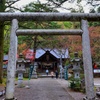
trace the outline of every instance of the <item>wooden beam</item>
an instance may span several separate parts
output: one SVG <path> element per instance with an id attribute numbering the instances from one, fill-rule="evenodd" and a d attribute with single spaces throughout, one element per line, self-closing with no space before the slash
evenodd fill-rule
<path id="1" fill-rule="evenodd" d="M 86 20 L 82 20 L 81 23 L 81 27 L 83 31 L 82 38 L 82 44 L 83 58 L 84 71 L 85 79 L 85 84 L 86 90 L 87 100 L 95 100 L 94 85 L 93 75 L 92 60 L 91 55 L 90 42 L 89 35 L 88 26 L 88 22 Z"/>
<path id="2" fill-rule="evenodd" d="M 30 29 L 20 29 L 16 31 L 16 35 L 18 36 L 21 35 L 82 35 L 82 30 L 79 29 L 75 30 L 76 29 L 72 30 L 58 29 L 32 29 L 34 30 Z"/>
<path id="3" fill-rule="evenodd" d="M 59 13 L 53 12 L 55 13 L 47 12 L 48 13 L 40 12 L 34 13 L 30 12 L 32 13 L 28 12 L 29 13 L 26 12 L 24 13 L 0 13 L 0 20 L 5 21 L 11 21 L 13 19 L 18 19 L 20 21 L 25 21 L 29 20 L 38 21 L 82 21 L 80 20 L 85 19 L 89 21 L 100 21 L 100 13 Z"/>

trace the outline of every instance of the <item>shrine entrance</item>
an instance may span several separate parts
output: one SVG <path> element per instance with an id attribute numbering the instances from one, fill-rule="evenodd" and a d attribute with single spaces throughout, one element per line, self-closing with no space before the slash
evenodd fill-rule
<path id="1" fill-rule="evenodd" d="M 92 62 L 90 48 L 90 43 L 88 27 L 88 21 L 100 21 L 100 14 L 98 13 L 92 13 L 88 14 L 82 13 L 43 13 L 37 12 L 39 13 L 0 13 L 0 20 L 5 21 L 11 21 L 12 19 L 12 25 L 10 39 L 10 43 L 9 56 L 7 72 L 7 78 L 6 95 L 6 100 L 13 100 L 14 96 L 14 82 L 16 63 L 17 45 L 17 36 L 22 35 L 56 35 L 80 35 L 82 38 L 82 44 L 83 58 L 84 70 L 85 80 L 86 92 L 87 100 L 95 100 L 94 86 L 93 81 L 93 77 Z M 50 28 L 49 30 L 45 29 L 33 29 L 35 30 L 29 29 L 18 29 L 18 21 L 24 21 L 22 20 L 26 21 L 30 20 L 37 21 L 79 21 L 81 24 L 81 29 L 75 30 L 66 30 L 56 29 L 52 30 Z"/>
<path id="2" fill-rule="evenodd" d="M 42 72 L 43 73 L 44 71 L 44 74 L 47 68 L 49 71 L 50 73 L 52 69 L 54 72 L 57 68 L 57 63 L 59 63 L 57 58 L 50 53 L 50 51 L 46 51 L 46 53 L 39 58 L 34 61 L 39 62 L 38 67 L 38 72 Z"/>

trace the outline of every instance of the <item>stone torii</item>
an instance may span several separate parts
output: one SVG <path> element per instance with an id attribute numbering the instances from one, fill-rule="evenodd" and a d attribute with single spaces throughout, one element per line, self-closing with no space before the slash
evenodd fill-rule
<path id="1" fill-rule="evenodd" d="M 10 39 L 9 57 L 8 61 L 7 76 L 6 94 L 6 100 L 14 100 L 14 84 L 16 67 L 16 63 L 17 45 L 17 36 L 20 35 L 54 35 L 80 35 L 82 38 L 82 44 L 83 58 L 84 70 L 85 80 L 86 92 L 87 100 L 95 100 L 94 85 L 93 77 L 92 62 L 90 48 L 90 43 L 88 27 L 88 21 L 100 21 L 100 13 L 49 13 L 43 13 L 40 12 L 36 13 L 0 13 L 0 20 L 4 21 L 12 21 L 12 25 Z M 30 21 L 28 20 L 37 21 L 79 21 L 81 24 L 81 29 L 77 30 L 60 30 L 54 29 L 55 30 L 48 29 L 50 30 L 44 29 L 45 30 L 41 29 L 29 30 L 30 29 L 21 30 L 23 29 L 18 29 L 18 21 Z"/>

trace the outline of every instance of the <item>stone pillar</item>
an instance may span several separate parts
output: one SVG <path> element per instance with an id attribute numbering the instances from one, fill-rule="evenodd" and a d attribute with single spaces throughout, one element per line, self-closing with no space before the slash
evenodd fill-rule
<path id="1" fill-rule="evenodd" d="M 23 86 L 23 72 L 18 72 L 18 87 L 22 88 Z"/>
<path id="2" fill-rule="evenodd" d="M 81 23 L 81 27 L 83 31 L 82 38 L 82 44 L 83 58 L 84 69 L 85 81 L 86 92 L 87 100 L 95 100 L 94 97 L 95 99 L 94 86 L 93 74 L 92 63 L 91 55 L 90 44 L 89 34 L 88 27 L 88 22 L 86 20 L 82 20 Z"/>
<path id="3" fill-rule="evenodd" d="M 15 77 L 16 65 L 16 61 L 17 53 L 16 55 L 17 51 L 17 47 L 16 46 L 17 42 L 16 38 L 17 40 L 16 35 L 16 31 L 18 28 L 18 23 L 16 19 L 13 19 L 12 22 L 11 32 L 10 37 L 10 45 L 9 52 L 8 57 L 9 55 L 8 61 L 7 74 L 7 78 L 6 93 L 6 98 L 4 99 L 9 100 L 13 100 L 14 98 L 14 91 L 15 85 L 14 87 L 15 83 L 14 80 L 15 82 Z"/>

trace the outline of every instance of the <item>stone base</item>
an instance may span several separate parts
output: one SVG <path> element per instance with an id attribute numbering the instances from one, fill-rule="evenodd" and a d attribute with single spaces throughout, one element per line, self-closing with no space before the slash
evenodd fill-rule
<path id="1" fill-rule="evenodd" d="M 20 88 L 24 88 L 26 86 L 22 84 L 23 85 L 19 85 L 16 87 Z"/>
<path id="2" fill-rule="evenodd" d="M 38 77 L 37 78 L 37 73 L 35 72 L 33 72 L 31 78 L 33 79 L 37 79 Z"/>
<path id="3" fill-rule="evenodd" d="M 87 100 L 87 97 L 84 97 L 83 100 Z"/>
<path id="4" fill-rule="evenodd" d="M 30 86 L 26 85 L 28 86 L 25 86 L 25 88 L 30 89 Z"/>
<path id="5" fill-rule="evenodd" d="M 11 99 L 1 99 L 4 100 L 17 100 L 17 98 L 13 98 Z"/>
<path id="6" fill-rule="evenodd" d="M 83 100 L 100 100 L 99 98 L 88 99 L 87 97 L 84 97 Z"/>

